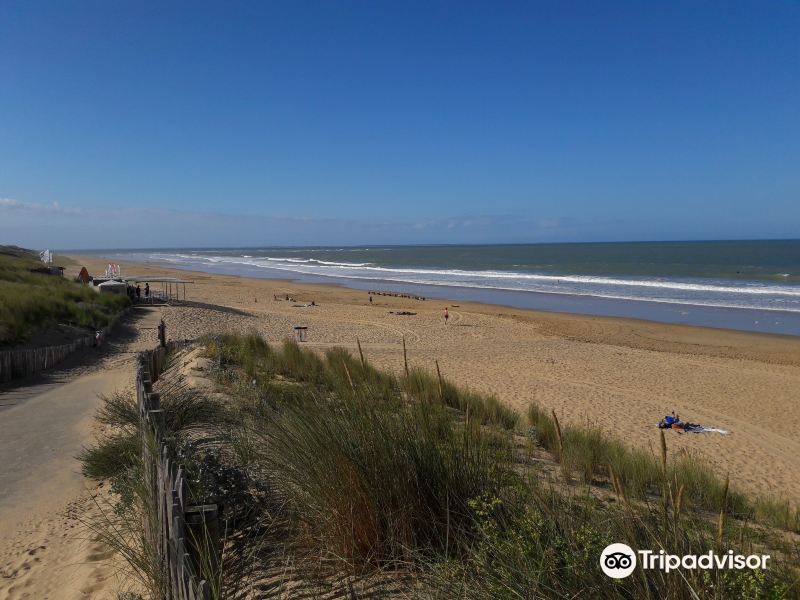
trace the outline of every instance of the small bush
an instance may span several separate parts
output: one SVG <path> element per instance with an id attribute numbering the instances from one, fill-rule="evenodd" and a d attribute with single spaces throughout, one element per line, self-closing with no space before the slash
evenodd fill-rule
<path id="1" fill-rule="evenodd" d="M 792 559 L 764 571 L 752 571 L 680 569 L 667 574 L 657 570 L 638 571 L 637 575 L 616 581 L 610 580 L 600 570 L 598 558 L 609 541 L 625 543 L 635 549 L 662 549 L 671 555 L 700 554 L 716 547 L 712 525 L 701 519 L 686 517 L 680 521 L 666 520 L 659 507 L 631 509 L 606 505 L 586 496 L 571 496 L 534 486 L 525 511 L 505 514 L 497 510 L 500 503 L 495 499 L 481 499 L 478 512 L 481 533 L 460 560 L 432 565 L 431 592 L 421 596 L 435 598 L 465 598 L 470 600 L 560 598 L 582 597 L 603 599 L 668 598 L 676 600 L 797 597 L 791 587 L 796 575 L 786 566 Z M 723 553 L 735 547 L 726 545 L 718 551 Z"/>

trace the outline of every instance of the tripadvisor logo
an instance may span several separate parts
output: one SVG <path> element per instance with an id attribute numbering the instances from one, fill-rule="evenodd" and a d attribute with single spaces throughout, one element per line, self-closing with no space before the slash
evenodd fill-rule
<path id="1" fill-rule="evenodd" d="M 723 554 L 718 554 L 712 551 L 698 555 L 693 554 L 680 556 L 666 553 L 663 549 L 657 552 L 649 550 L 640 550 L 636 552 L 626 544 L 614 543 L 606 547 L 600 555 L 600 569 L 609 577 L 617 579 L 628 577 L 634 570 L 639 562 L 643 570 L 658 570 L 668 573 L 673 570 L 680 569 L 694 570 L 727 569 L 739 570 L 746 569 L 766 569 L 770 555 L 746 555 L 736 554 L 731 550 Z"/>
<path id="2" fill-rule="evenodd" d="M 606 547 L 603 551 L 600 558 L 600 565 L 603 572 L 609 577 L 617 579 L 621 579 L 630 575 L 636 567 L 637 561 L 636 554 L 628 545 L 620 543 L 614 543 Z"/>

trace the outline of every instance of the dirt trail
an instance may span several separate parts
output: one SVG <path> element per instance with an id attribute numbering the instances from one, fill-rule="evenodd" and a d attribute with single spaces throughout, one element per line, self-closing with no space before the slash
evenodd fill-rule
<path id="1" fill-rule="evenodd" d="M 111 393 L 134 382 L 134 352 L 155 344 L 148 327 L 156 327 L 159 311 L 149 310 L 135 313 L 109 341 L 105 348 L 86 353 L 54 371 L 13 387 L 0 390 L 0 600 L 112 598 L 116 586 L 110 561 L 112 554 L 80 524 L 100 514 L 93 496 L 102 496 L 106 490 L 92 486 L 82 477 L 76 455 L 92 438 L 92 421 L 99 395 Z"/>

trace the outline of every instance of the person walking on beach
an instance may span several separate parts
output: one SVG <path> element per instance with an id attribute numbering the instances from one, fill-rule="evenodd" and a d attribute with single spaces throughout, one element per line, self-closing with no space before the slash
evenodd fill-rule
<path id="1" fill-rule="evenodd" d="M 448 309 L 446 306 L 443 311 L 443 315 L 445 326 L 448 322 L 449 316 Z"/>
<path id="2" fill-rule="evenodd" d="M 140 284 L 137 284 L 135 291 L 136 299 L 137 302 L 140 301 L 141 297 L 141 288 Z"/>
<path id="3" fill-rule="evenodd" d="M 145 296 L 146 300 L 149 300 L 150 294 L 150 288 L 149 283 L 146 283 L 145 286 Z"/>

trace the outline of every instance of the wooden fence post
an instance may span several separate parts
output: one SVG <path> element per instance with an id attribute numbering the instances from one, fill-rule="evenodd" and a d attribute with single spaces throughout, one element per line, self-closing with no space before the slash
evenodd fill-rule
<path id="1" fill-rule="evenodd" d="M 362 367 L 366 367 L 366 363 L 365 359 L 360 342 L 359 338 L 357 337 L 356 339 Z"/>
<path id="2" fill-rule="evenodd" d="M 216 579 L 219 573 L 221 558 L 221 529 L 219 521 L 219 511 L 216 504 L 187 507 L 185 513 L 187 548 L 194 564 L 197 574 L 205 579 Z"/>
<path id="3" fill-rule="evenodd" d="M 443 383 L 439 365 L 438 360 L 435 360 L 435 363 L 438 381 L 438 389 L 440 400 L 443 400 Z"/>

